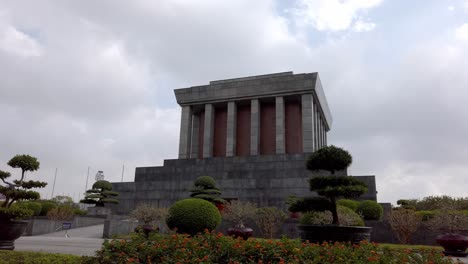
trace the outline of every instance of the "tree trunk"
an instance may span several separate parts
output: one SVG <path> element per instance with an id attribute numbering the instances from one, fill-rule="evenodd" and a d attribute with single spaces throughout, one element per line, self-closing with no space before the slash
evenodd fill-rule
<path id="1" fill-rule="evenodd" d="M 330 196 L 331 206 L 331 210 L 333 219 L 332 224 L 335 225 L 340 225 L 337 210 L 336 197 L 332 196 L 331 198 Z"/>

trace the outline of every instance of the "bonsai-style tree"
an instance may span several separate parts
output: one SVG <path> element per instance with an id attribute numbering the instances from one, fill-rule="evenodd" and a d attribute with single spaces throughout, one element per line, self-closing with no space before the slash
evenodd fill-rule
<path id="1" fill-rule="evenodd" d="M 9 218 L 21 218 L 31 216 L 33 212 L 30 210 L 22 208 L 11 208 L 12 204 L 17 201 L 24 200 L 36 200 L 40 198 L 40 194 L 38 192 L 30 190 L 33 188 L 42 188 L 46 186 L 47 182 L 35 181 L 31 180 L 27 181 L 23 180 L 27 171 L 35 171 L 39 169 L 40 164 L 35 157 L 28 155 L 15 155 L 7 164 L 13 168 L 20 168 L 22 173 L 20 180 L 6 181 L 12 175 L 8 172 L 2 171 L 0 169 L 0 180 L 6 185 L 0 185 L 0 193 L 4 195 L 5 199 L 1 205 L 0 211 L 0 215 Z"/>
<path id="2" fill-rule="evenodd" d="M 221 192 L 219 188 L 217 188 L 216 184 L 213 178 L 209 176 L 199 176 L 194 182 L 194 187 L 191 191 L 191 193 L 190 197 L 195 198 L 203 199 L 213 203 L 223 203 L 223 205 L 226 201 L 224 199 L 220 198 L 221 194 Z"/>
<path id="3" fill-rule="evenodd" d="M 311 191 L 316 191 L 320 196 L 324 196 L 330 200 L 330 209 L 333 219 L 332 224 L 336 225 L 340 225 L 337 209 L 337 198 L 343 197 L 346 198 L 350 198 L 357 197 L 367 192 L 367 187 L 365 183 L 356 179 L 356 178 L 345 176 L 336 176 L 335 172 L 348 168 L 352 162 L 352 157 L 346 150 L 331 145 L 322 148 L 313 153 L 308 157 L 306 166 L 308 170 L 315 171 L 327 171 L 331 174 L 327 176 L 318 176 L 311 178 L 309 182 Z"/>
<path id="4" fill-rule="evenodd" d="M 107 203 L 117 204 L 120 202 L 116 199 L 111 197 L 119 196 L 119 192 L 112 191 L 112 185 L 110 182 L 103 180 L 94 183 L 91 189 L 86 191 L 85 198 L 80 201 L 82 203 L 89 204 L 93 204 L 97 207 L 103 207 Z"/>

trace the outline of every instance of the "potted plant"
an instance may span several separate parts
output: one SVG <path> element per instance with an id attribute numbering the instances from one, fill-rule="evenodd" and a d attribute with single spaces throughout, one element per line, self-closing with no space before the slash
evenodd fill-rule
<path id="1" fill-rule="evenodd" d="M 93 204 L 96 206 L 88 208 L 88 215 L 110 215 L 110 208 L 104 208 L 105 204 L 117 204 L 120 202 L 113 197 L 119 196 L 119 192 L 112 191 L 112 185 L 109 181 L 101 180 L 96 182 L 92 185 L 92 189 L 86 191 L 85 198 L 80 201 L 82 203 L 89 204 Z"/>
<path id="2" fill-rule="evenodd" d="M 43 188 L 48 184 L 44 182 L 30 180 L 28 181 L 25 180 L 25 173 L 28 171 L 35 171 L 39 169 L 40 164 L 35 157 L 28 155 L 15 155 L 7 164 L 13 168 L 21 168 L 21 177 L 19 180 L 7 181 L 11 174 L 0 170 L 0 179 L 4 185 L 0 185 L 0 193 L 4 195 L 5 199 L 1 205 L 0 210 L 0 249 L 7 250 L 14 250 L 14 241 L 23 234 L 29 222 L 23 220 L 33 215 L 33 211 L 24 207 L 18 206 L 12 206 L 16 201 L 27 200 L 36 200 L 40 198 L 39 193 L 31 190 L 33 188 Z"/>
<path id="3" fill-rule="evenodd" d="M 441 231 L 444 233 L 436 237 L 436 242 L 441 245 L 444 249 L 443 254 L 448 255 L 459 257 L 464 257 L 468 256 L 468 252 L 466 252 L 468 245 L 468 237 L 461 234 L 459 232 L 468 228 L 468 216 L 465 212 L 457 210 L 452 210 L 448 208 L 444 208 L 439 210 L 433 218 L 428 221 L 428 225 L 430 229 L 437 231 Z"/>
<path id="4" fill-rule="evenodd" d="M 366 184 L 353 177 L 335 175 L 335 171 L 345 170 L 352 164 L 352 157 L 347 151 L 332 145 L 324 147 L 311 154 L 308 158 L 306 163 L 307 169 L 319 173 L 327 170 L 328 175 L 312 177 L 309 182 L 311 191 L 315 191 L 319 195 L 325 197 L 330 201 L 329 210 L 332 216 L 332 221 L 331 225 L 298 225 L 301 232 L 301 236 L 303 240 L 316 238 L 313 242 L 321 242 L 322 238 L 326 237 L 328 241 L 348 241 L 357 242 L 364 239 L 369 240 L 371 228 L 367 227 L 341 226 L 337 208 L 337 199 L 341 197 L 348 198 L 352 198 L 357 197 L 367 192 L 367 188 Z"/>
<path id="5" fill-rule="evenodd" d="M 160 226 L 153 226 L 157 221 L 158 225 L 164 223 L 167 215 L 168 215 L 168 210 L 165 208 L 159 208 L 153 207 L 147 204 L 141 204 L 130 213 L 130 217 L 135 218 L 141 224 L 134 230 L 137 232 L 142 231 L 147 237 L 151 231 L 158 231 L 161 229 Z"/>
<path id="6" fill-rule="evenodd" d="M 257 208 L 253 204 L 249 202 L 241 201 L 237 200 L 233 200 L 227 204 L 223 215 L 223 219 L 233 224 L 233 227 L 228 228 L 227 233 L 228 235 L 236 237 L 240 237 L 246 240 L 253 235 L 253 229 L 245 226 L 246 220 L 253 218 Z"/>
<path id="7" fill-rule="evenodd" d="M 213 203 L 218 209 L 221 213 L 224 210 L 226 201 L 220 197 L 221 195 L 221 190 L 217 187 L 215 182 L 213 178 L 209 176 L 199 176 L 194 182 L 194 186 L 191 192 L 191 197 L 196 198 L 203 199 Z"/>

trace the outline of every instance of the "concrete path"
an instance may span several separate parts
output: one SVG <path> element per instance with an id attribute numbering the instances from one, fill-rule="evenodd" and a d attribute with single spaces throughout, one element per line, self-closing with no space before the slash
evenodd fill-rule
<path id="1" fill-rule="evenodd" d="M 73 238 L 57 237 L 35 236 L 30 236 L 28 237 L 22 237 L 15 241 L 15 250 L 20 251 L 32 251 L 39 252 L 60 253 L 77 255 L 84 256 L 94 256 L 96 250 L 100 249 L 102 244 L 104 240 L 95 238 Z"/>
<path id="2" fill-rule="evenodd" d="M 103 242 L 102 236 L 104 224 L 74 229 L 68 230 L 67 233 L 68 237 L 65 236 L 66 232 L 62 231 L 36 236 L 24 236 L 15 241 L 15 250 L 22 251 L 33 251 L 40 252 L 61 253 L 79 255 L 94 256 L 96 250 L 100 249 Z"/>
<path id="3" fill-rule="evenodd" d="M 103 232 L 104 224 L 100 224 L 102 225 L 97 225 L 85 227 L 81 228 L 71 229 L 66 232 L 64 231 L 60 231 L 58 232 L 45 234 L 37 236 L 35 237 L 65 237 L 65 232 L 71 238 L 102 238 Z"/>

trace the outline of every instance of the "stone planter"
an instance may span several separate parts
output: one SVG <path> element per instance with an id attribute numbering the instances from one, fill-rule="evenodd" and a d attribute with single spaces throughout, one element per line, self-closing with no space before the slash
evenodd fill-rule
<path id="1" fill-rule="evenodd" d="M 370 241 L 370 235 L 372 228 L 370 227 L 344 226 L 326 225 L 299 225 L 297 226 L 300 231 L 300 236 L 302 241 L 307 241 L 314 243 L 320 243 L 325 241 L 332 242 L 350 242 L 357 245 L 362 240 Z"/>
<path id="2" fill-rule="evenodd" d="M 464 257 L 468 256 L 468 252 L 466 252 L 466 250 L 468 246 L 468 237 L 466 236 L 455 234 L 445 234 L 437 236 L 436 240 L 438 244 L 442 246 L 444 249 L 443 253 L 447 256 Z"/>
<path id="3" fill-rule="evenodd" d="M 14 245 L 14 241 L 20 237 L 23 234 L 29 223 L 29 221 L 16 220 L 12 220 L 1 218 L 0 219 L 0 250 L 12 250 L 15 248 Z"/>
<path id="4" fill-rule="evenodd" d="M 230 236 L 236 237 L 240 237 L 245 240 L 246 240 L 253 235 L 253 229 L 246 227 L 232 227 L 227 229 L 227 234 Z"/>

